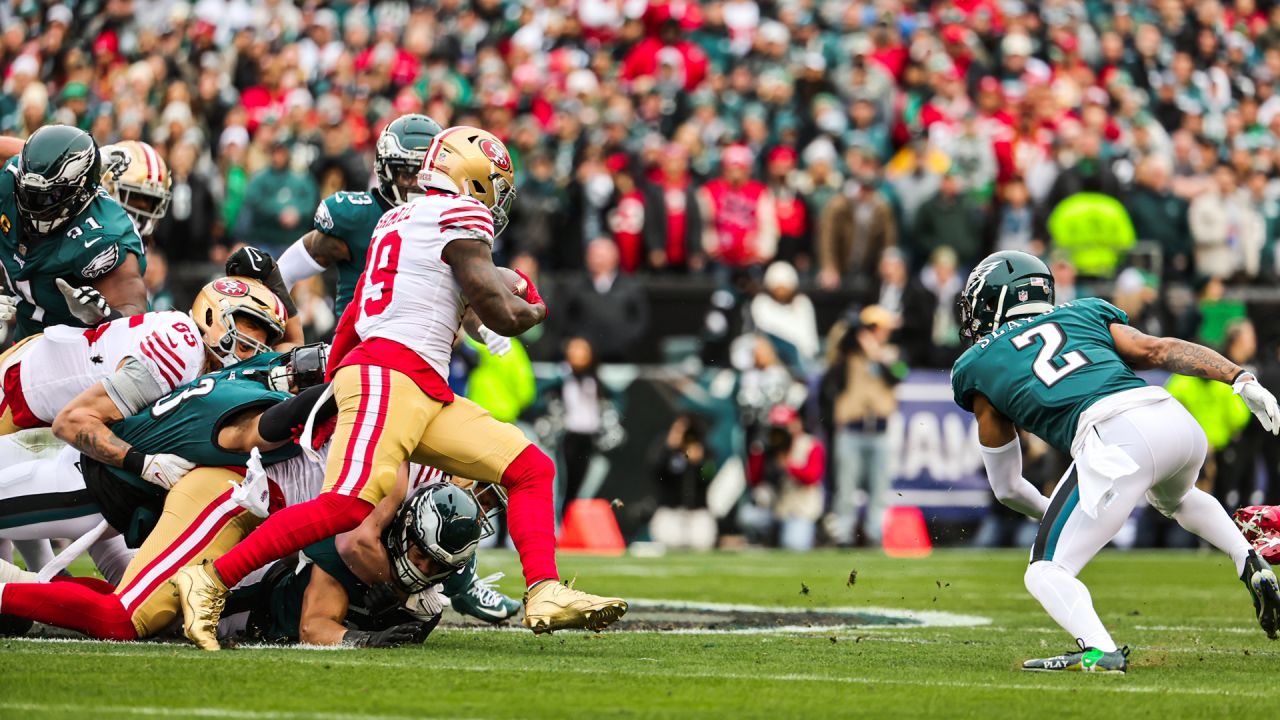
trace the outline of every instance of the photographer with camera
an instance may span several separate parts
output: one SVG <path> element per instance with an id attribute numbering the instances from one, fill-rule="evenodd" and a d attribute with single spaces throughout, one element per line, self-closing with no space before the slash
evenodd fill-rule
<path id="1" fill-rule="evenodd" d="M 855 526 L 858 513 L 857 489 L 864 488 L 867 498 L 862 533 L 869 545 L 878 546 L 881 540 L 883 516 L 887 506 L 891 480 L 889 466 L 888 420 L 898 408 L 894 388 L 908 371 L 889 339 L 897 323 L 896 316 L 873 304 L 837 323 L 828 336 L 828 347 L 839 349 L 822 381 L 823 407 L 831 409 L 828 416 L 834 419 L 835 485 L 832 512 L 831 535 L 838 544 L 849 545 L 855 541 Z"/>
<path id="2" fill-rule="evenodd" d="M 771 539 L 776 532 L 777 545 L 788 550 L 805 551 L 814 546 L 816 522 L 822 516 L 823 498 L 822 480 L 826 467 L 826 449 L 818 438 L 806 432 L 798 412 L 790 406 L 779 404 L 772 408 L 767 417 L 767 424 L 749 451 L 747 476 L 750 487 L 747 501 L 741 509 L 740 521 L 749 535 L 761 539 Z"/>

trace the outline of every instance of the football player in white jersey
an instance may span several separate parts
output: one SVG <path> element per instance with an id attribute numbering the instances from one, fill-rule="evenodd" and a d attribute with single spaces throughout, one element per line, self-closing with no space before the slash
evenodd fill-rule
<path id="1" fill-rule="evenodd" d="M 185 632 L 200 648 L 219 650 L 216 631 L 227 590 L 256 569 L 323 538 L 357 528 L 370 537 L 384 530 L 401 498 L 393 497 L 398 469 L 407 459 L 481 482 L 500 483 L 508 492 L 508 526 L 522 563 L 527 586 L 524 625 L 537 633 L 572 627 L 599 629 L 619 619 L 628 607 L 622 599 L 593 596 L 560 584 L 555 561 L 554 464 L 514 426 L 497 421 L 475 403 L 453 394 L 446 383 L 452 347 L 468 305 L 484 325 L 502 335 L 515 336 L 544 321 L 548 310 L 528 277 L 521 277 L 518 296 L 491 259 L 493 239 L 506 225 L 515 194 L 512 162 L 504 145 L 491 132 L 459 125 L 437 135 L 427 152 L 419 180 L 426 194 L 385 214 L 375 229 L 363 278 L 339 328 L 331 359 L 338 420 L 326 471 L 324 491 L 315 500 L 275 513 L 232 551 L 210 564 L 182 569 L 173 579 L 183 607 Z"/>

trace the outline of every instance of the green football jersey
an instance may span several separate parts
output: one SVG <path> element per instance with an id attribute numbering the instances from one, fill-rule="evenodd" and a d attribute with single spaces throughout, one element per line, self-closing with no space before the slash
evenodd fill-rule
<path id="1" fill-rule="evenodd" d="M 956 403 L 972 413 L 972 394 L 983 394 L 1000 414 L 1069 455 L 1080 415 L 1100 398 L 1147 385 L 1118 355 L 1109 328 L 1112 323 L 1128 324 L 1127 314 L 1101 299 L 1087 298 L 1063 304 L 1042 315 L 1008 322 L 980 339 L 957 360 L 952 369 L 951 381 Z"/>
<path id="2" fill-rule="evenodd" d="M 374 228 L 382 215 L 392 207 L 376 192 L 348 192 L 342 191 L 325 198 L 317 207 L 313 222 L 313 229 L 342 240 L 349 249 L 350 259 L 337 264 L 338 275 L 337 296 L 335 300 L 335 311 L 339 317 L 353 298 L 358 279 L 365 267 L 367 254 Z"/>
<path id="3" fill-rule="evenodd" d="M 304 596 L 311 577 L 313 567 L 319 567 L 338 581 L 347 592 L 349 607 L 347 620 L 359 627 L 368 586 L 359 580 L 344 562 L 337 550 L 335 537 L 330 536 L 307 547 L 302 551 L 311 562 L 295 573 L 289 573 L 280 578 L 266 591 L 270 593 L 266 606 L 269 610 L 269 618 L 258 618 L 266 640 L 273 642 L 296 642 L 299 638 L 299 625 Z"/>
<path id="4" fill-rule="evenodd" d="M 6 290 L 20 297 L 15 340 L 40 332 L 45 326 L 62 325 L 86 326 L 71 314 L 54 280 L 61 277 L 74 287 L 90 284 L 119 266 L 132 254 L 137 256 L 141 272 L 145 271 L 146 261 L 142 241 L 133 222 L 121 206 L 102 189 L 83 212 L 52 236 L 31 239 L 23 231 L 19 220 L 16 196 L 18 157 L 9 159 L 0 175 L 0 268 L 4 270 Z"/>
<path id="5" fill-rule="evenodd" d="M 144 453 L 172 453 L 201 466 L 245 466 L 249 454 L 222 449 L 217 443 L 217 433 L 224 421 L 232 416 L 257 407 L 265 408 L 291 398 L 291 394 L 269 390 L 261 379 L 268 371 L 270 362 L 281 355 L 277 353 L 265 353 L 230 367 L 204 375 L 155 402 L 151 407 L 112 425 L 111 429 L 120 438 Z M 120 468 L 106 467 L 111 474 L 137 488 L 163 496 L 165 490 Z M 295 443 L 263 454 L 263 465 L 269 465 L 292 457 L 301 451 Z"/>

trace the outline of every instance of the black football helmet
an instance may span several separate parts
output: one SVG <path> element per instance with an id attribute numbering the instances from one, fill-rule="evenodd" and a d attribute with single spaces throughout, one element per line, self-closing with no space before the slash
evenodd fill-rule
<path id="1" fill-rule="evenodd" d="M 26 233 L 38 237 L 49 236 L 64 227 L 88 207 L 98 190 L 101 176 L 101 161 L 97 145 L 89 134 L 75 127 L 64 125 L 47 125 L 36 130 L 25 143 L 20 153 L 17 168 L 16 197 L 21 225 Z"/>

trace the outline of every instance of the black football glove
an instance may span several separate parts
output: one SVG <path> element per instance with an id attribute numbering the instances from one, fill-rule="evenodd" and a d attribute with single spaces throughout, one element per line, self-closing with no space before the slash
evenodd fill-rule
<path id="1" fill-rule="evenodd" d="M 375 625 L 387 615 L 403 607 L 403 596 L 391 582 L 382 582 L 373 585 L 366 591 L 363 605 L 371 620 Z"/>
<path id="2" fill-rule="evenodd" d="M 357 630 L 349 630 L 343 635 L 342 644 L 348 646 L 366 648 L 393 648 L 408 644 L 417 644 L 422 642 L 426 636 L 424 624 L 415 622 L 402 624 L 381 631 L 373 632 Z"/>
<path id="3" fill-rule="evenodd" d="M 279 269 L 271 255 L 256 248 L 245 246 L 233 253 L 227 260 L 225 266 L 226 275 L 254 278 L 262 282 L 282 301 L 289 316 L 296 316 L 297 309 L 286 287 Z"/>

